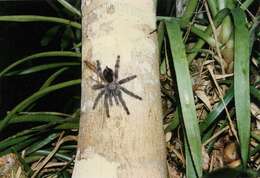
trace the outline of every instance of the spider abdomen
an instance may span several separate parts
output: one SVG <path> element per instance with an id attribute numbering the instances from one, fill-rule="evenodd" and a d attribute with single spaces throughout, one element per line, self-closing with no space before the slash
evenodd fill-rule
<path id="1" fill-rule="evenodd" d="M 114 76 L 113 70 L 108 67 L 106 67 L 103 72 L 104 79 L 109 83 L 113 82 L 114 78 L 113 80 L 113 74 Z"/>

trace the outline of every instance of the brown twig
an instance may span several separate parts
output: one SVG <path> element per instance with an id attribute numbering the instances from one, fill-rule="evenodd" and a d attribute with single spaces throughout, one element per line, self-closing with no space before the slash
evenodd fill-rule
<path id="1" fill-rule="evenodd" d="M 217 35 L 216 27 L 215 26 L 211 16 L 207 2 L 208 1 L 204 1 L 204 4 L 208 18 L 212 29 L 213 34 L 215 41 L 216 51 L 218 56 L 220 60 L 220 62 L 219 60 L 221 66 L 222 74 L 225 74 L 224 66 L 224 62 L 226 61 L 224 61 L 222 56 L 221 53 L 219 46 Z"/>
<path id="2" fill-rule="evenodd" d="M 233 124 L 229 113 L 225 103 L 223 99 L 223 96 L 222 91 L 217 82 L 214 76 L 213 70 L 211 65 L 207 66 L 208 71 L 210 72 L 211 78 L 212 78 L 215 85 L 217 89 L 219 97 L 224 106 L 225 112 L 226 112 L 229 123 L 230 128 L 232 133 L 235 137 L 238 143 L 239 143 L 239 139 L 238 138 L 237 133 Z"/>

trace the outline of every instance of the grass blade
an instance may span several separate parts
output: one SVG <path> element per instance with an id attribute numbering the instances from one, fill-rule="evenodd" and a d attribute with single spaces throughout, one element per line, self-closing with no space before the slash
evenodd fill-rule
<path id="1" fill-rule="evenodd" d="M 48 78 L 44 83 L 39 90 L 43 89 L 51 85 L 52 82 L 61 74 L 69 68 L 65 67 L 63 68 L 62 68 L 57 71 Z"/>
<path id="2" fill-rule="evenodd" d="M 34 137 L 36 135 L 31 134 L 30 135 L 26 135 L 18 137 L 13 136 L 13 137 L 5 139 L 0 142 L 0 151 L 2 151 L 8 148 L 10 148 L 10 146 L 17 145 L 15 144 L 21 143 Z"/>
<path id="3" fill-rule="evenodd" d="M 219 102 L 217 106 L 208 114 L 207 118 L 200 123 L 200 127 L 201 133 L 203 133 L 207 130 L 208 130 L 211 125 L 215 122 L 216 122 L 218 117 L 224 110 L 225 106 L 226 106 L 228 105 L 233 98 L 234 96 L 234 89 L 235 88 L 231 87 L 223 98 L 224 103 L 223 102 Z M 223 104 L 225 103 L 225 105 Z"/>
<path id="4" fill-rule="evenodd" d="M 49 135 L 46 138 L 42 139 L 31 145 L 31 146 L 26 149 L 26 153 L 27 155 L 32 153 L 40 149 L 46 145 L 50 143 L 60 135 L 57 133 L 53 133 Z"/>
<path id="5" fill-rule="evenodd" d="M 186 160 L 185 158 L 186 166 L 186 177 L 189 178 L 195 178 L 196 176 L 196 172 L 194 168 L 194 164 L 193 163 L 191 154 L 188 143 L 187 144 L 187 139 L 185 136 L 184 141 L 185 156 Z"/>
<path id="6" fill-rule="evenodd" d="M 229 13 L 230 12 L 229 9 L 223 9 L 217 13 L 214 19 L 215 28 L 216 27 L 218 27 Z M 198 53 L 198 50 L 202 48 L 202 47 L 205 43 L 206 42 L 202 39 L 199 39 L 196 43 L 192 49 L 192 51 L 197 51 L 188 55 L 188 61 L 190 62 L 195 58 Z M 212 34 L 212 30 L 210 24 L 205 31 L 205 34 L 210 35 Z"/>
<path id="7" fill-rule="evenodd" d="M 188 63 L 185 52 L 185 47 L 182 40 L 182 36 L 180 28 L 177 22 L 173 20 L 172 22 L 166 22 L 166 27 L 168 35 L 172 56 L 174 60 L 173 61 L 175 71 L 176 75 L 178 89 L 179 93 L 179 97 L 181 105 L 183 120 L 187 137 L 188 144 L 190 148 L 191 155 L 195 168 L 198 177 L 202 177 L 202 162 L 201 143 L 200 132 L 198 122 L 197 120 L 195 107 L 192 89 L 192 85 L 191 80 L 189 73 Z M 169 63 L 173 63 L 170 60 Z"/>
<path id="8" fill-rule="evenodd" d="M 43 52 L 34 54 L 21 59 L 16 61 L 16 62 L 7 67 L 2 71 L 0 73 L 0 77 L 4 76 L 5 74 L 15 67 L 21 64 L 29 61 L 34 59 L 48 57 L 76 57 L 80 58 L 82 54 L 70 51 L 49 51 L 47 52 Z"/>
<path id="9" fill-rule="evenodd" d="M 71 161 L 72 157 L 61 153 L 59 151 L 55 153 L 54 156 L 56 158 L 60 160 L 69 161 Z M 53 150 L 38 150 L 33 154 L 37 155 L 48 156 L 51 152 Z"/>
<path id="10" fill-rule="evenodd" d="M 47 70 L 55 68 L 66 67 L 80 66 L 81 65 L 80 62 L 60 62 L 56 63 L 51 63 L 39 65 L 31 67 L 27 69 L 22 69 L 17 71 L 13 71 L 11 72 L 6 74 L 6 76 L 17 75 L 25 75 L 33 73 Z"/>
<path id="11" fill-rule="evenodd" d="M 7 16 L 0 16 L 0 21 L 15 22 L 52 22 L 59 23 L 64 25 L 68 25 L 74 27 L 78 29 L 81 29 L 81 24 L 74 21 L 71 21 L 67 19 L 54 17 L 43 16 L 33 15 L 11 15 Z"/>
<path id="12" fill-rule="evenodd" d="M 45 88 L 42 90 L 36 92 L 32 95 L 18 104 L 17 106 L 13 108 L 3 120 L 1 120 L 0 125 L 0 132 L 7 126 L 9 122 L 13 117 L 16 113 L 21 111 L 40 98 L 51 92 L 64 88 L 69 87 L 75 85 L 79 85 L 81 82 L 81 80 L 79 79 L 75 80 L 73 80 L 57 84 L 53 85 L 49 87 Z"/>
<path id="13" fill-rule="evenodd" d="M 9 124 L 23 123 L 25 123 L 23 124 L 32 122 L 35 123 L 39 122 L 43 123 L 50 122 L 55 122 L 64 120 L 64 118 L 62 118 L 62 117 L 49 114 L 42 114 L 38 113 L 40 114 L 26 114 L 15 116 L 10 120 Z"/>
<path id="14" fill-rule="evenodd" d="M 246 17 L 243 11 L 239 8 L 235 8 L 232 12 L 233 17 L 234 21 L 234 28 L 235 32 L 234 39 L 235 37 L 234 62 L 234 94 L 236 111 L 237 125 L 239 136 L 241 152 L 242 161 L 244 166 L 248 165 L 247 164 L 249 150 L 250 132 L 250 127 L 251 123 L 250 118 L 250 102 L 249 67 L 249 32 L 246 26 Z"/>
<path id="15" fill-rule="evenodd" d="M 74 7 L 65 0 L 56 0 L 69 11 L 73 14 L 75 14 L 79 16 L 80 18 L 81 16 L 81 14 L 79 10 Z"/>
<path id="16" fill-rule="evenodd" d="M 190 20 L 194 15 L 195 14 L 194 12 L 196 8 L 199 1 L 197 0 L 189 0 L 187 4 L 187 8 L 186 6 L 185 11 L 183 14 L 181 18 L 181 24 L 184 25 L 188 25 L 188 24 Z"/>
<path id="17" fill-rule="evenodd" d="M 16 144 L 11 147 L 8 148 L 3 151 L 0 152 L 0 157 L 9 153 L 13 152 L 14 149 L 17 153 L 18 152 L 30 145 L 36 141 L 40 139 L 42 139 L 38 136 L 35 137 L 33 137 L 29 139 L 25 140 L 22 142 L 20 142 Z"/>

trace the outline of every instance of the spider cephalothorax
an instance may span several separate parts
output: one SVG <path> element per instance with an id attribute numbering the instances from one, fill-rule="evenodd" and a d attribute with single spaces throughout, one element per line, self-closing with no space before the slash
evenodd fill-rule
<path id="1" fill-rule="evenodd" d="M 99 84 L 92 85 L 92 89 L 97 90 L 101 90 L 95 99 L 93 106 L 93 110 L 96 107 L 99 101 L 104 94 L 104 104 L 106 111 L 107 117 L 110 117 L 109 112 L 109 105 L 112 106 L 113 104 L 113 97 L 117 106 L 120 102 L 127 114 L 130 114 L 129 110 L 122 96 L 122 91 L 130 96 L 131 96 L 137 99 L 141 100 L 143 99 L 139 96 L 130 91 L 121 85 L 130 81 L 137 77 L 138 76 L 134 75 L 118 80 L 118 73 L 120 60 L 120 56 L 118 56 L 116 62 L 114 71 L 108 67 L 107 67 L 102 71 L 101 66 L 99 61 L 97 61 L 97 64 L 96 71 L 98 75 L 102 80 L 103 82 Z"/>

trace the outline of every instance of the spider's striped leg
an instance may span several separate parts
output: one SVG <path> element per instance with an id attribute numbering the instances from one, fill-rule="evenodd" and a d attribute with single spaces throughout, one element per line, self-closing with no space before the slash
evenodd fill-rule
<path id="1" fill-rule="evenodd" d="M 122 84 L 130 81 L 136 78 L 137 76 L 138 75 L 133 75 L 128 77 L 127 77 L 118 81 L 119 84 Z"/>
<path id="2" fill-rule="evenodd" d="M 105 95 L 104 104 L 106 112 L 107 117 L 110 117 L 109 113 L 109 109 L 108 98 L 109 96 L 107 95 L 110 95 L 106 93 Z"/>
<path id="3" fill-rule="evenodd" d="M 100 63 L 100 61 L 98 60 L 96 61 L 97 65 L 97 70 L 96 68 L 98 76 L 103 80 L 104 78 L 102 73 L 102 69 Z"/>
<path id="4" fill-rule="evenodd" d="M 110 106 L 113 106 L 112 96 L 113 97 L 112 92 L 111 91 L 108 95 L 109 102 Z"/>
<path id="5" fill-rule="evenodd" d="M 112 94 L 114 98 L 116 105 L 119 105 L 118 96 L 117 98 L 116 91 L 113 91 Z"/>
<path id="6" fill-rule="evenodd" d="M 96 84 L 91 87 L 94 91 L 95 90 L 101 89 L 105 87 L 105 85 L 101 84 Z"/>
<path id="7" fill-rule="evenodd" d="M 141 100 L 143 99 L 139 96 L 130 91 L 122 86 L 119 86 L 119 90 L 120 89 L 124 92 L 130 96 L 131 96 L 137 99 Z"/>
<path id="8" fill-rule="evenodd" d="M 117 81 L 118 79 L 118 73 L 119 69 L 120 65 L 119 67 L 120 60 L 120 56 L 118 54 L 117 58 L 114 71 L 114 81 Z"/>
<path id="9" fill-rule="evenodd" d="M 102 90 L 101 90 L 95 99 L 94 102 L 92 109 L 96 109 L 95 108 L 98 103 L 98 102 L 103 95 L 104 95 L 105 91 L 104 89 Z"/>
<path id="10" fill-rule="evenodd" d="M 127 107 L 125 102 L 122 96 L 122 94 L 120 90 L 118 90 L 118 96 L 119 100 L 127 114 L 129 115 L 130 113 L 128 107 Z"/>

